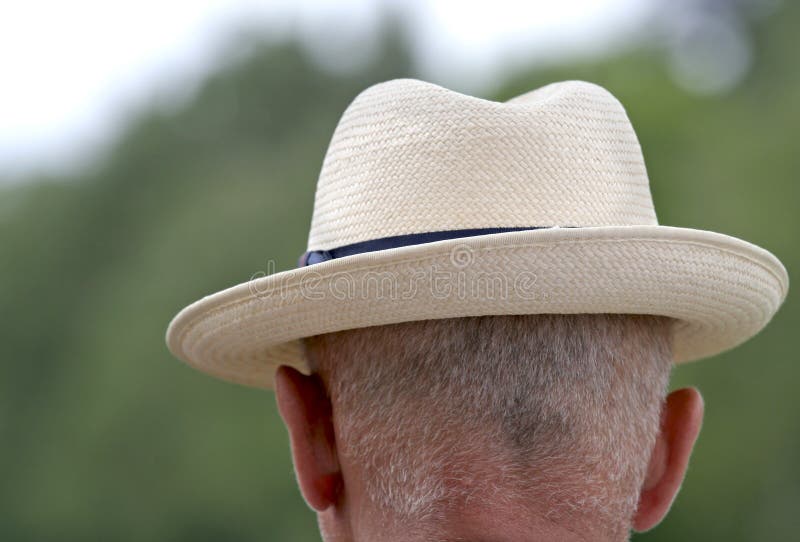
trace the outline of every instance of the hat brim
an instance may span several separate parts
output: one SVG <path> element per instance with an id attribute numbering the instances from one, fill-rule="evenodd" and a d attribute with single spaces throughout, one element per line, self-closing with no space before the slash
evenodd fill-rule
<path id="1" fill-rule="evenodd" d="M 771 253 L 748 242 L 719 233 L 658 225 L 539 229 L 469 237 L 355 255 L 257 278 L 198 300 L 181 311 L 168 326 L 167 343 L 171 352 L 185 363 L 219 378 L 250 386 L 271 389 L 276 368 L 285 363 L 307 372 L 300 339 L 334 331 L 411 321 L 485 315 L 606 313 L 663 315 L 675 318 L 674 357 L 676 364 L 711 356 L 737 346 L 759 332 L 778 310 L 788 291 L 788 275 L 782 263 Z"/>

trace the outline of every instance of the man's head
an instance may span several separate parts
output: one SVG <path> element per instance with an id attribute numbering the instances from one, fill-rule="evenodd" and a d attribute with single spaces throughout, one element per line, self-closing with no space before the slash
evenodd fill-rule
<path id="1" fill-rule="evenodd" d="M 363 328 L 314 337 L 305 341 L 311 377 L 282 366 L 276 378 L 277 403 L 289 430 L 296 472 L 304 498 L 317 511 L 325 541 L 440 541 L 626 540 L 631 527 L 644 531 L 657 524 L 666 513 L 679 488 L 702 417 L 702 401 L 695 389 L 678 390 L 665 399 L 671 363 L 671 319 L 648 316 L 594 315 L 528 315 L 448 319 Z"/>
<path id="2" fill-rule="evenodd" d="M 304 498 L 317 512 L 327 541 L 506 540 L 626 539 L 629 528 L 646 529 L 661 521 L 679 488 L 702 417 L 702 400 L 695 389 L 679 390 L 665 398 L 670 366 L 719 354 L 746 341 L 767 325 L 787 295 L 789 274 L 775 255 L 746 241 L 709 231 L 659 225 L 639 141 L 622 104 L 606 89 L 583 81 L 556 82 L 501 102 L 465 95 L 428 82 L 399 78 L 366 88 L 347 107 L 334 131 L 318 178 L 307 246 L 296 270 L 264 274 L 188 305 L 170 322 L 166 341 L 177 358 L 222 379 L 276 391 L 279 408 L 289 430 L 296 472 Z M 574 314 L 570 316 L 470 316 L 510 312 Z M 300 341 L 305 341 L 311 376 L 292 369 L 305 363 Z M 675 318 L 611 316 L 601 314 L 662 314 Z"/>

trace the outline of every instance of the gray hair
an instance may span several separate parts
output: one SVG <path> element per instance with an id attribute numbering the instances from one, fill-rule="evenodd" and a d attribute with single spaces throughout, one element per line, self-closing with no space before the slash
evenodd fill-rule
<path id="1" fill-rule="evenodd" d="M 311 370 L 320 374 L 327 387 L 333 406 L 335 428 L 343 447 L 338 451 L 363 467 L 366 496 L 393 517 L 422 522 L 443 518 L 448 509 L 480 502 L 516 506 L 529 501 L 545 507 L 548 518 L 555 521 L 602 520 L 617 532 L 628 531 L 657 431 L 671 366 L 671 319 L 654 315 L 553 315 L 491 316 L 422 321 L 344 331 L 306 339 L 306 350 Z"/>

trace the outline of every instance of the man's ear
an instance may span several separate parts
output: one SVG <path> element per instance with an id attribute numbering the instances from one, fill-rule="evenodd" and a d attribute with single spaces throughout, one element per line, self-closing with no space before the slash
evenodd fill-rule
<path id="1" fill-rule="evenodd" d="M 303 496 L 310 507 L 318 512 L 322 512 L 337 501 L 342 488 L 342 479 L 337 456 L 332 417 L 331 404 L 321 380 L 317 375 L 305 375 L 288 366 L 280 366 L 275 377 L 275 389 L 277 404 L 280 414 L 288 430 L 296 476 Z"/>
<path id="2" fill-rule="evenodd" d="M 672 392 L 668 396 L 662 410 L 660 430 L 655 446 L 652 452 L 646 476 L 640 494 L 638 508 L 633 520 L 633 528 L 638 531 L 646 531 L 657 525 L 668 512 L 679 490 L 685 474 L 693 447 L 701 427 L 704 408 L 703 400 L 697 388 L 684 388 Z"/>

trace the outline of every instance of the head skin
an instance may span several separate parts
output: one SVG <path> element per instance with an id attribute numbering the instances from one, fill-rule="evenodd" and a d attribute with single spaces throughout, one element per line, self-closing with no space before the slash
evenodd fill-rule
<path id="1" fill-rule="evenodd" d="M 671 319 L 660 317 L 624 315 L 526 315 L 448 319 L 372 327 L 317 336 L 306 340 L 310 376 L 283 365 L 275 378 L 276 402 L 289 434 L 297 480 L 303 497 L 316 514 L 325 542 L 458 542 L 600 541 L 628 540 L 630 530 L 647 531 L 663 520 L 679 490 L 702 422 L 703 400 L 694 387 L 666 393 L 671 364 Z"/>

